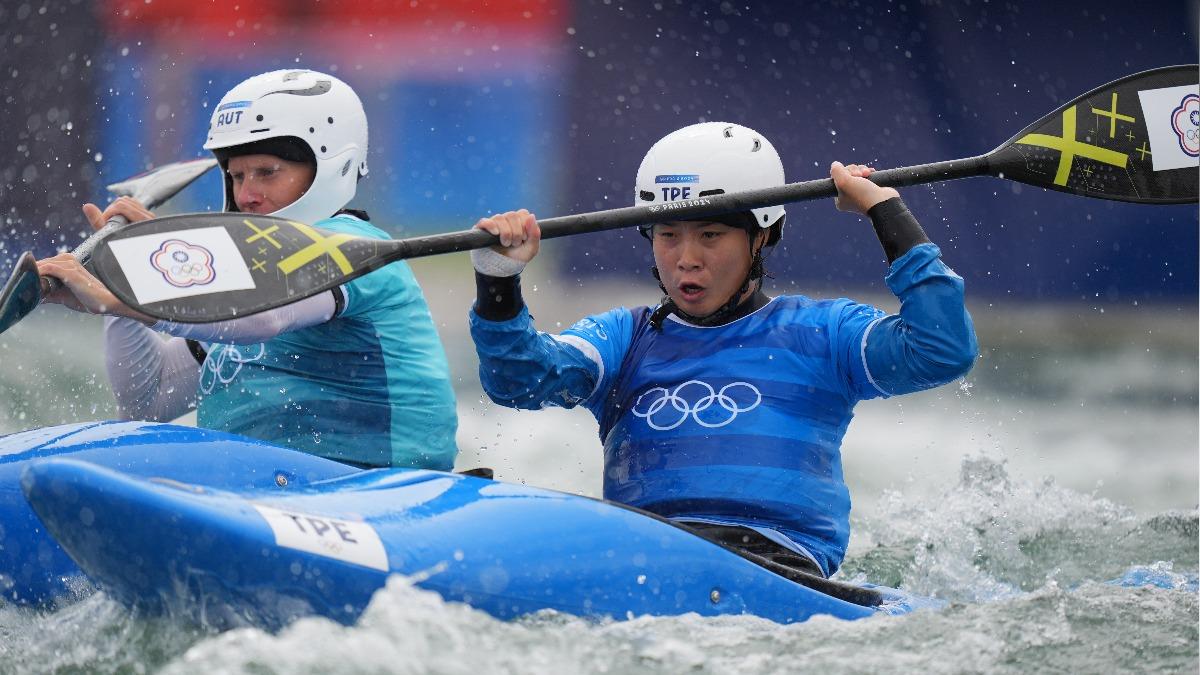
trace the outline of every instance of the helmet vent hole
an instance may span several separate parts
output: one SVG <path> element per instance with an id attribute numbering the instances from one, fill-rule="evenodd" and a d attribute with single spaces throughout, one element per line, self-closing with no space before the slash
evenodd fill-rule
<path id="1" fill-rule="evenodd" d="M 311 133 L 315 133 L 315 128 L 313 127 L 309 127 L 309 132 Z"/>
<path id="2" fill-rule="evenodd" d="M 649 191 L 643 190 L 639 192 L 639 196 L 642 200 L 647 201 L 654 201 L 655 197 L 654 193 Z"/>
<path id="3" fill-rule="evenodd" d="M 256 116 L 256 121 L 260 121 L 259 122 L 263 121 L 264 117 L 262 114 Z"/>
<path id="4" fill-rule="evenodd" d="M 723 194 L 726 192 L 722 189 L 713 189 L 709 190 L 701 191 L 698 195 L 698 197 L 704 197 Z"/>
<path id="5" fill-rule="evenodd" d="M 733 136 L 732 129 L 734 128 L 732 126 L 724 128 L 723 133 L 724 138 L 732 138 Z"/>
<path id="6" fill-rule="evenodd" d="M 755 138 L 753 142 L 752 152 L 758 152 L 762 146 L 761 139 Z"/>
<path id="7" fill-rule="evenodd" d="M 329 117 L 328 116 L 327 121 L 329 124 L 333 124 L 334 122 L 334 121 L 333 117 Z"/>
<path id="8" fill-rule="evenodd" d="M 343 166 L 340 172 L 341 176 L 345 176 L 349 172 L 351 165 L 351 160 L 347 160 Z"/>
<path id="9" fill-rule="evenodd" d="M 322 145 L 319 150 L 323 153 L 325 153 L 327 150 L 326 146 Z"/>

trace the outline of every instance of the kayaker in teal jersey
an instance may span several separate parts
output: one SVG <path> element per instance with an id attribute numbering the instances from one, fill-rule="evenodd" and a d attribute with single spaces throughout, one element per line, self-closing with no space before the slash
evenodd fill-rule
<path id="1" fill-rule="evenodd" d="M 66 289 L 48 298 L 82 311 L 107 314 L 105 329 L 109 375 L 123 416 L 168 422 L 196 406 L 199 426 L 243 434 L 363 467 L 395 466 L 451 469 L 455 456 L 456 411 L 446 358 L 422 293 L 407 263 L 398 262 L 335 289 L 279 309 L 226 322 L 196 325 L 154 321 L 119 302 L 67 253 L 39 262 L 39 273 L 63 279 Z M 251 77 L 230 91 L 213 110 L 205 148 L 214 153 L 224 174 L 224 210 L 280 216 L 333 231 L 378 238 L 389 236 L 369 223 L 366 213 L 345 208 L 367 170 L 367 121 L 359 98 L 347 84 L 328 75 L 306 70 L 286 70 Z M 119 199 L 103 211 L 88 203 L 83 210 L 96 229 L 118 213 L 135 222 L 154 216 L 134 200 Z M 155 330 L 174 336 L 164 342 Z M 261 245 L 273 245 L 265 234 Z"/>
<path id="2" fill-rule="evenodd" d="M 655 277 L 665 296 L 656 307 L 619 308 L 583 319 L 558 336 L 537 332 L 520 293 L 520 272 L 538 252 L 540 233 L 534 216 L 523 210 L 482 219 L 476 226 L 499 236 L 502 245 L 473 253 L 478 292 L 470 317 L 484 390 L 498 404 L 520 408 L 585 405 L 598 420 L 604 451 L 604 497 L 667 517 L 774 569 L 797 570 L 828 576 L 840 567 L 849 537 L 850 498 L 842 474 L 840 445 L 857 401 L 927 389 L 962 377 L 972 366 L 978 345 L 964 302 L 963 280 L 941 261 L 939 252 L 894 190 L 870 182 L 870 167 L 834 163 L 829 172 L 839 191 L 837 208 L 870 217 L 890 266 L 884 279 L 901 304 L 896 315 L 846 299 L 824 300 L 797 295 L 767 296 L 763 288 L 765 254 L 782 236 L 785 208 L 766 207 L 702 222 L 664 222 L 642 230 L 652 245 Z M 784 184 L 783 165 L 768 139 L 745 126 L 715 122 L 689 126 L 662 138 L 645 156 L 636 179 L 636 204 L 660 204 Z"/>

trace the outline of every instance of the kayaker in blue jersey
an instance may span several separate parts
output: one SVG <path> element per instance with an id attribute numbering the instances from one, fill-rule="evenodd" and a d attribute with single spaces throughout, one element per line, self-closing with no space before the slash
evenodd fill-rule
<path id="1" fill-rule="evenodd" d="M 446 358 L 421 290 L 406 262 L 394 263 L 333 290 L 270 312 L 213 324 L 156 323 L 121 303 L 67 253 L 39 262 L 39 273 L 63 279 L 66 289 L 46 299 L 83 311 L 108 314 L 105 332 L 110 379 L 124 417 L 168 422 L 196 406 L 199 426 L 243 434 L 363 467 L 396 466 L 451 469 L 455 456 L 456 411 Z M 306 70 L 286 70 L 254 76 L 229 91 L 213 111 L 205 148 L 213 152 L 223 170 L 225 210 L 281 216 L 329 230 L 385 239 L 389 235 L 369 223 L 365 212 L 345 208 L 367 170 L 367 121 L 359 98 L 347 84 L 328 75 Z M 119 213 L 134 222 L 154 216 L 134 200 L 120 199 L 103 211 L 88 203 L 83 209 L 95 228 Z M 175 336 L 163 342 L 155 330 Z"/>
<path id="2" fill-rule="evenodd" d="M 663 222 L 642 231 L 652 245 L 655 276 L 666 297 L 655 307 L 619 308 L 583 319 L 558 336 L 537 332 L 521 295 L 519 273 L 538 251 L 540 232 L 534 216 L 523 210 L 482 219 L 476 226 L 499 236 L 503 245 L 473 253 L 478 291 L 470 318 L 484 389 L 495 403 L 520 409 L 583 405 L 598 419 L 604 451 L 604 498 L 659 514 L 768 565 L 829 576 L 840 567 L 848 543 L 850 499 L 842 474 L 840 445 L 857 401 L 928 389 L 964 376 L 978 352 L 973 326 L 964 305 L 963 280 L 948 267 L 895 190 L 869 182 L 870 167 L 834 163 L 829 172 L 839 191 L 837 208 L 870 217 L 889 264 L 885 282 L 902 303 L 896 316 L 846 299 L 823 300 L 797 295 L 767 296 L 763 290 L 764 252 L 781 238 L 786 210 L 778 205 L 701 222 Z M 784 184 L 782 164 L 770 141 L 756 131 L 734 124 L 704 122 L 669 134 L 651 148 L 637 173 L 636 204 L 654 204 Z"/>

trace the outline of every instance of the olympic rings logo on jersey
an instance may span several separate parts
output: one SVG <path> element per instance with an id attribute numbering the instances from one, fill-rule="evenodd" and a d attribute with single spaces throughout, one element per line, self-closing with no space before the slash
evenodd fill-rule
<path id="1" fill-rule="evenodd" d="M 760 405 L 762 398 L 760 390 L 752 384 L 742 381 L 732 382 L 717 390 L 711 385 L 699 380 L 689 380 L 677 386 L 672 390 L 662 387 L 649 388 L 639 396 L 631 411 L 634 415 L 645 419 L 650 428 L 660 431 L 667 431 L 677 428 L 690 418 L 702 427 L 709 428 L 723 427 L 733 422 L 739 414 L 750 412 Z"/>
<path id="2" fill-rule="evenodd" d="M 241 371 L 243 366 L 261 360 L 265 355 L 265 344 L 261 344 L 247 346 L 247 351 L 243 352 L 238 345 L 214 345 L 204 362 L 201 374 L 200 389 L 202 394 L 211 394 L 218 384 L 225 386 L 230 384 L 238 375 Z"/>
<path id="3" fill-rule="evenodd" d="M 213 263 L 213 254 L 205 247 L 188 243 L 179 239 L 170 239 L 162 242 L 157 250 L 149 256 L 151 264 L 163 277 L 166 282 L 174 286 L 183 288 L 195 285 L 207 285 L 215 279 L 216 273 Z"/>

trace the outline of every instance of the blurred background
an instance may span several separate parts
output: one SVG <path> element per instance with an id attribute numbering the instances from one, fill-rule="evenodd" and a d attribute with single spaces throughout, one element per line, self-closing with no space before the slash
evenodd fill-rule
<path id="1" fill-rule="evenodd" d="M 211 109 L 232 84 L 266 70 L 303 66 L 336 74 L 360 92 L 371 124 L 370 173 L 354 203 L 396 237 L 467 228 L 481 215 L 524 206 L 547 217 L 629 205 L 637 166 L 652 142 L 682 125 L 711 120 L 738 122 L 763 132 L 780 150 L 789 181 L 826 177 L 833 159 L 892 168 L 986 153 L 1059 105 L 1105 82 L 1156 66 L 1197 62 L 1197 2 L 1183 0 L 1058 2 L 825 1 L 760 3 L 590 0 L 331 0 L 303 3 L 284 0 L 6 0 L 0 7 L 0 211 L 0 262 L 6 271 L 23 249 L 43 256 L 75 245 L 86 234 L 79 204 L 106 200 L 103 186 L 162 163 L 199 156 Z M 860 505 L 896 483 L 944 482 L 970 453 L 992 453 L 1016 470 L 1146 508 L 1195 507 L 1197 489 L 1197 207 L 1151 207 L 1084 199 L 994 179 L 978 178 L 904 190 L 905 199 L 965 282 L 980 334 L 981 358 L 968 380 L 928 394 L 862 405 L 846 442 L 846 470 Z M 465 319 L 473 294 L 469 262 L 463 254 L 414 262 L 451 358 L 459 395 L 461 464 L 494 464 L 502 477 L 597 494 L 600 443 L 586 411 L 553 411 L 531 416 L 495 408 L 481 398 Z M 0 337 L 0 431 L 116 415 L 104 373 L 98 320 L 47 307 Z M 647 245 L 631 231 L 549 241 L 527 276 L 526 295 L 542 330 L 560 330 L 587 312 L 657 301 Z M 868 224 L 824 202 L 790 205 L 785 240 L 769 260 L 773 292 L 847 296 L 895 308 L 882 282 L 885 260 Z M 164 213 L 220 208 L 220 182 L 211 174 L 167 206 Z"/>

